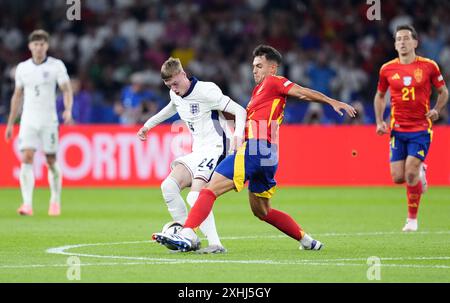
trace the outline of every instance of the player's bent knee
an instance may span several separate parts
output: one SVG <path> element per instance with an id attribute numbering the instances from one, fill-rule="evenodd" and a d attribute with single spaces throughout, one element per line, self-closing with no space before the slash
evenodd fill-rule
<path id="1" fill-rule="evenodd" d="M 396 184 L 402 184 L 406 181 L 405 180 L 404 176 L 400 175 L 392 175 L 391 178 L 392 176 L 392 181 Z"/>
<path id="2" fill-rule="evenodd" d="M 22 163 L 27 164 L 33 164 L 33 157 L 23 157 L 22 162 Z"/>
<path id="3" fill-rule="evenodd" d="M 419 177 L 418 174 L 414 173 L 407 173 L 406 176 L 406 181 L 408 185 L 415 185 L 418 181 Z"/>
<path id="4" fill-rule="evenodd" d="M 264 220 L 266 217 L 268 213 L 269 212 L 265 209 L 259 209 L 261 208 L 256 209 L 253 209 L 252 207 L 252 211 L 254 215 L 254 216 L 261 220 Z"/>
<path id="5" fill-rule="evenodd" d="M 24 152 L 22 156 L 22 163 L 27 164 L 33 164 L 34 154 L 34 152 Z"/>
<path id="6" fill-rule="evenodd" d="M 56 162 L 56 158 L 54 157 L 50 158 L 47 158 L 47 162 L 46 160 L 48 166 L 53 166 Z"/>
<path id="7" fill-rule="evenodd" d="M 214 172 L 210 182 L 203 187 L 207 189 L 214 193 L 216 197 L 218 197 L 227 192 L 235 188 L 234 181 L 216 172 Z"/>

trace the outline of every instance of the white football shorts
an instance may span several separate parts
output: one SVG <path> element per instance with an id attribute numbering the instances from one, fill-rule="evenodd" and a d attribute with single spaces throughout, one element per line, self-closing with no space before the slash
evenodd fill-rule
<path id="1" fill-rule="evenodd" d="M 179 157 L 172 162 L 171 167 L 175 167 L 175 165 L 180 164 L 186 167 L 191 174 L 193 179 L 201 179 L 205 181 L 205 182 L 209 182 L 216 167 L 220 162 L 225 157 L 222 152 L 213 151 L 215 152 L 206 152 L 198 153 L 195 152 Z"/>
<path id="2" fill-rule="evenodd" d="M 40 147 L 45 154 L 56 154 L 57 152 L 59 140 L 58 125 L 49 125 L 45 126 L 37 127 L 30 125 L 20 125 L 19 136 L 19 150 L 30 149 L 38 150 Z"/>

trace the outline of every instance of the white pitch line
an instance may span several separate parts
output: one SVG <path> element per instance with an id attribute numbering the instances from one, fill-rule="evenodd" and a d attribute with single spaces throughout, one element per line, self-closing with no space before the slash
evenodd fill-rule
<path id="1" fill-rule="evenodd" d="M 401 232 L 403 231 L 379 232 L 367 232 L 347 233 L 319 233 L 313 235 L 328 236 L 376 236 L 381 235 L 379 236 L 386 235 L 404 235 L 425 234 L 450 234 L 450 230 L 446 231 L 418 231 L 409 233 Z"/>
<path id="2" fill-rule="evenodd" d="M 177 259 L 157 258 L 141 257 L 119 256 L 109 256 L 67 252 L 66 250 L 83 247 L 101 245 L 117 245 L 143 243 L 149 243 L 155 241 L 131 241 L 127 242 L 122 242 L 83 244 L 71 245 L 47 249 L 47 253 L 51 253 L 74 256 L 113 259 L 137 260 L 148 261 L 142 264 L 169 264 L 192 263 L 223 263 L 246 264 L 286 265 L 302 265 L 306 264 L 315 265 L 334 265 L 338 266 L 340 263 L 328 263 L 331 262 L 354 261 L 366 261 L 366 258 L 345 258 L 318 260 L 279 261 L 265 260 L 209 260 L 187 259 Z M 426 260 L 449 260 L 450 257 L 407 257 L 385 258 L 380 259 L 386 261 Z M 326 235 L 333 236 L 372 235 L 403 234 L 400 232 L 361 232 L 359 233 L 334 233 L 322 234 L 322 236 Z M 450 266 L 444 265 L 425 265 L 403 264 L 383 264 L 383 266 L 415 267 L 420 268 L 450 268 Z M 222 239 L 235 240 L 239 240 L 253 238 L 274 238 L 287 237 L 283 235 L 275 236 L 250 236 L 228 237 L 222 237 Z M 445 233 L 450 233 L 450 231 L 440 231 L 432 232 L 422 231 L 423 234 L 436 233 L 442 234 Z M 343 263 L 346 266 L 366 266 L 366 264 L 359 264 Z"/>
<path id="3" fill-rule="evenodd" d="M 425 234 L 450 234 L 450 230 L 448 231 L 419 231 L 412 233 L 406 233 L 401 231 L 375 232 L 368 232 L 346 233 L 315 233 L 310 235 L 319 236 L 372 236 L 395 235 L 402 235 Z M 270 235 L 266 236 L 237 236 L 221 237 L 221 239 L 228 240 L 242 240 L 246 239 L 273 238 L 290 238 L 286 235 Z"/>
<path id="4" fill-rule="evenodd" d="M 173 264 L 194 263 L 192 262 L 185 262 L 189 260 L 176 260 L 174 259 L 169 262 L 167 261 L 141 262 L 118 262 L 96 263 L 80 263 L 80 267 L 93 266 L 118 266 L 141 265 L 152 265 Z M 356 263 L 340 263 L 306 262 L 306 259 L 305 262 L 273 262 L 257 263 L 255 264 L 270 265 L 274 264 L 279 265 L 285 265 L 330 266 L 357 266 L 361 267 L 362 266 L 366 267 L 366 264 Z M 14 269 L 37 268 L 67 267 L 70 265 L 64 264 L 35 264 L 33 265 L 4 265 L 0 266 L 0 269 Z M 444 265 L 426 265 L 404 264 L 380 264 L 380 266 L 385 267 L 394 267 L 417 268 L 423 268 L 450 269 L 450 266 Z M 215 262 L 208 262 L 205 260 L 195 260 L 195 263 L 237 263 L 233 261 Z"/>
<path id="5" fill-rule="evenodd" d="M 105 266 L 167 264 L 183 264 L 216 263 L 239 264 L 285 265 L 307 265 L 330 266 L 368 266 L 365 264 L 366 258 L 347 258 L 325 259 L 323 260 L 317 259 L 290 261 L 256 260 L 214 260 L 155 258 L 146 257 L 116 256 L 100 255 L 68 252 L 67 250 L 77 248 L 98 246 L 124 245 L 129 244 L 150 243 L 155 241 L 146 240 L 148 241 L 131 241 L 103 243 L 96 243 L 69 245 L 47 249 L 46 253 L 83 257 L 88 257 L 104 259 L 115 259 L 145 261 L 143 262 L 125 262 L 93 263 L 81 263 L 80 266 Z M 328 236 L 371 236 L 397 234 L 405 234 L 402 232 L 361 232 L 357 233 L 324 233 L 315 235 Z M 442 260 L 449 260 L 450 257 L 444 256 L 439 256 L 435 257 L 391 257 L 379 258 L 383 261 Z M 449 265 L 428 265 L 406 264 L 380 264 L 381 266 L 388 267 L 432 268 L 450 269 Z M 0 268 L 32 268 L 55 267 L 67 267 L 67 264 L 31 264 L 29 265 L 0 265 Z M 255 239 L 262 238 L 277 238 L 288 237 L 284 235 L 271 235 L 267 236 L 246 236 L 222 237 L 222 239 L 233 240 Z M 450 234 L 450 231 L 421 231 L 414 234 Z M 364 261 L 364 263 L 340 263 L 345 261 Z"/>
<path id="6" fill-rule="evenodd" d="M 139 260 L 157 261 L 166 262 L 172 262 L 180 259 L 151 258 L 147 257 L 140 257 L 118 256 L 110 256 L 90 254 L 67 252 L 66 250 L 83 247 L 92 246 L 96 246 L 94 242 L 94 244 L 83 244 L 71 245 L 53 248 L 51 248 L 46 251 L 47 253 L 74 256 L 99 258 L 116 259 Z M 380 257 L 380 260 L 389 261 L 426 260 L 450 260 L 450 256 L 437 256 L 435 257 Z M 312 262 L 319 261 L 324 262 L 347 261 L 366 261 L 368 258 L 337 258 L 335 259 L 327 259 L 319 260 L 315 259 L 294 261 L 289 261 L 294 263 L 288 263 L 292 264 L 299 262 Z M 105 243 L 101 243 L 101 245 L 115 245 L 135 243 L 150 243 L 150 241 L 134 241 L 132 242 L 121 242 Z M 185 261 L 197 263 L 198 259 L 181 259 Z M 222 260 L 202 260 L 202 262 L 207 263 L 210 261 L 215 262 L 221 262 Z M 262 262 L 266 262 L 269 260 L 254 260 L 258 265 Z M 223 263 L 229 262 L 235 262 L 231 260 L 223 260 Z M 252 261 L 239 261 L 240 264 L 242 262 L 247 263 L 252 263 Z"/>

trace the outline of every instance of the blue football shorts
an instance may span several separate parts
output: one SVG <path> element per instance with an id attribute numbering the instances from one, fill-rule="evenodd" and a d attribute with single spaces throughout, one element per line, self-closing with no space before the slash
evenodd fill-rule
<path id="1" fill-rule="evenodd" d="M 260 197 L 271 198 L 275 192 L 276 182 L 274 178 L 278 165 L 278 145 L 272 144 L 265 140 L 249 139 L 241 146 L 235 154 L 227 156 L 216 168 L 216 172 L 233 181 L 238 192 L 242 190 L 246 181 L 249 181 L 249 191 Z"/>
<path id="2" fill-rule="evenodd" d="M 412 156 L 424 161 L 427 155 L 430 145 L 432 138 L 432 130 L 424 130 L 426 131 L 411 132 L 407 132 L 391 131 L 390 150 L 390 162 L 405 160 L 408 156 Z"/>

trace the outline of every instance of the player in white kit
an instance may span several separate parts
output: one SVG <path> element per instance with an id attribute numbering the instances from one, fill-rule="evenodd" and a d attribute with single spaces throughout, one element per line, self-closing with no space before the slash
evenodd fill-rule
<path id="1" fill-rule="evenodd" d="M 219 87 L 211 82 L 198 81 L 195 77 L 188 78 L 182 67 L 180 60 L 176 58 L 169 58 L 161 67 L 161 76 L 165 84 L 170 90 L 170 103 L 157 114 L 149 119 L 139 131 L 137 135 L 141 140 L 145 140 L 150 129 L 169 118 L 178 112 L 181 119 L 185 122 L 193 137 L 192 153 L 178 158 L 172 164 L 172 172 L 161 184 L 162 194 L 173 220 L 183 224 L 187 217 L 187 209 L 184 201 L 180 194 L 181 190 L 190 186 L 190 191 L 187 196 L 187 203 L 192 207 L 197 198 L 200 191 L 210 179 L 217 165 L 227 154 L 226 135 L 224 129 L 226 122 L 222 112 L 230 113 L 235 116 L 236 124 L 234 134 L 231 140 L 231 150 L 243 143 L 246 113 L 244 108 L 223 94 Z M 208 240 L 208 247 L 198 250 L 199 253 L 222 253 L 226 252 L 218 236 L 212 211 L 205 221 L 200 225 L 200 229 Z"/>
<path id="2" fill-rule="evenodd" d="M 15 89 L 11 101 L 10 113 L 5 132 L 5 138 L 8 142 L 13 136 L 13 126 L 21 107 L 23 98 L 23 107 L 20 121 L 19 140 L 19 148 L 21 152 L 20 184 L 22 193 L 23 203 L 18 210 L 19 215 L 33 215 L 32 200 L 34 186 L 33 161 L 35 151 L 41 147 L 45 155 L 48 168 L 48 180 L 51 192 L 50 204 L 48 214 L 53 217 L 61 214 L 61 198 L 62 176 L 61 171 L 56 161 L 56 156 L 58 145 L 58 121 L 56 107 L 56 86 L 58 85 L 63 94 L 65 109 L 63 113 L 64 123 L 72 123 L 72 113 L 73 95 L 68 74 L 64 63 L 60 60 L 47 56 L 49 34 L 43 30 L 35 30 L 30 34 L 28 47 L 33 57 L 18 64 L 15 74 Z"/>

